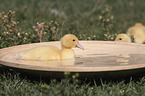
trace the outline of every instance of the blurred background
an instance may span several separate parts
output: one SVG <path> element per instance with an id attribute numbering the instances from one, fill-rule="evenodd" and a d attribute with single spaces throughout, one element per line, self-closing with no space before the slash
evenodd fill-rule
<path id="1" fill-rule="evenodd" d="M 15 45 L 23 44 L 27 43 L 42 42 L 58 40 L 65 34 L 70 33 L 75 35 L 81 40 L 109 40 L 113 41 L 118 33 L 126 33 L 127 29 L 132 26 L 136 23 L 139 22 L 145 24 L 145 0 L 89 0 L 35 0 L 0 0 L 0 33 L 1 31 L 0 38 L 1 39 L 0 46 L 1 48 L 10 46 Z M 12 41 L 11 43 L 9 42 Z"/>

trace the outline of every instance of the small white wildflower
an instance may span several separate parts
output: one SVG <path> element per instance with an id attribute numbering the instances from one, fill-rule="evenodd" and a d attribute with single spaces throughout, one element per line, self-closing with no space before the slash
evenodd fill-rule
<path id="1" fill-rule="evenodd" d="M 24 41 L 25 40 L 28 38 L 24 37 Z"/>
<path id="2" fill-rule="evenodd" d="M 107 37 L 107 34 L 105 34 L 103 35 Z"/>
<path id="3" fill-rule="evenodd" d="M 12 12 L 12 10 L 9 10 L 9 12 Z"/>
<path id="4" fill-rule="evenodd" d="M 19 31 L 18 36 L 20 36 L 20 32 Z"/>
<path id="5" fill-rule="evenodd" d="M 111 16 L 110 19 L 113 20 L 114 16 Z"/>
<path id="6" fill-rule="evenodd" d="M 109 20 L 111 19 L 107 19 L 107 22 L 111 21 Z"/>
<path id="7" fill-rule="evenodd" d="M 102 16 L 99 16 L 100 21 L 102 18 Z"/>
<path id="8" fill-rule="evenodd" d="M 16 22 L 14 21 L 11 22 L 14 24 L 16 24 Z"/>
<path id="9" fill-rule="evenodd" d="M 37 27 L 33 26 L 34 29 Z"/>
<path id="10" fill-rule="evenodd" d="M 3 16 L 6 18 L 9 16 L 5 15 Z"/>
<path id="11" fill-rule="evenodd" d="M 38 32 L 40 30 L 36 29 L 34 30 Z"/>
<path id="12" fill-rule="evenodd" d="M 92 38 L 88 37 L 88 41 L 89 40 Z"/>

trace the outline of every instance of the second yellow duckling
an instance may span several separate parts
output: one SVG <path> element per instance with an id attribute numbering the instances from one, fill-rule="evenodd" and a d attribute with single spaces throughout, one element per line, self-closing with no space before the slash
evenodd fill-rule
<path id="1" fill-rule="evenodd" d="M 84 49 L 80 44 L 78 41 L 78 39 L 75 35 L 69 34 L 66 35 L 61 38 L 61 50 L 53 46 L 42 46 L 38 47 L 28 50 L 27 51 L 20 54 L 20 59 L 29 60 L 58 60 L 71 59 L 75 58 L 75 54 L 73 50 L 72 49 L 72 48 L 77 47 L 83 49 Z"/>
<path id="2" fill-rule="evenodd" d="M 126 34 L 121 34 L 117 35 L 117 36 L 115 40 L 115 41 L 126 42 L 131 43 L 131 38 Z"/>
<path id="3" fill-rule="evenodd" d="M 132 35 L 134 39 L 135 44 L 136 43 L 144 43 L 145 41 L 145 25 L 144 27 L 142 23 L 137 23 L 132 27 L 130 27 L 127 31 L 127 35 L 131 37 Z"/>

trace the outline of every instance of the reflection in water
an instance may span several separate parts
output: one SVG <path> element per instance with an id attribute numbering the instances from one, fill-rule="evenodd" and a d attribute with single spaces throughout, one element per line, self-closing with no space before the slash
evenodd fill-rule
<path id="1" fill-rule="evenodd" d="M 129 59 L 121 58 L 116 59 L 117 62 L 120 62 L 120 64 L 128 64 Z"/>
<path id="2" fill-rule="evenodd" d="M 124 64 L 122 65 L 128 64 L 130 56 L 129 54 L 120 54 L 116 57 L 120 57 L 115 60 L 118 62 L 120 62 L 120 65 Z"/>
<path id="3" fill-rule="evenodd" d="M 102 54 L 102 57 L 99 53 L 99 55 L 95 57 L 83 57 L 74 59 L 58 61 L 35 61 L 21 60 L 17 58 L 19 57 L 15 55 L 11 56 L 5 56 L 3 59 L 4 61 L 14 63 L 21 65 L 21 64 L 24 65 L 34 66 L 45 67 L 69 67 L 67 66 L 76 67 L 107 67 L 116 66 L 120 67 L 119 66 L 139 64 L 144 64 L 145 60 L 144 58 L 144 54 L 122 54 L 111 56 Z"/>
<path id="4" fill-rule="evenodd" d="M 98 57 L 82 58 L 77 58 L 76 60 L 76 64 L 75 62 L 76 66 L 78 64 L 83 64 L 80 66 L 84 67 L 82 66 L 87 67 L 105 67 L 118 66 L 131 65 L 144 64 L 145 60 L 144 58 L 144 54 L 118 54 L 120 55 L 112 56 L 102 56 Z"/>
<path id="5" fill-rule="evenodd" d="M 41 60 L 43 61 L 39 60 L 38 61 L 34 60 L 26 60 L 14 59 L 14 58 L 9 61 L 20 64 L 34 66 L 47 67 L 59 67 L 70 66 L 74 66 L 75 65 L 74 62 L 75 64 L 75 59 L 65 60 L 63 60 L 59 61 L 61 60 L 51 61 L 45 61 Z"/>

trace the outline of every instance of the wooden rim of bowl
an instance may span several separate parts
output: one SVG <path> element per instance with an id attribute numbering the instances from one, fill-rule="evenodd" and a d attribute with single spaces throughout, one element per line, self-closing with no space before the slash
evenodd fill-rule
<path id="1" fill-rule="evenodd" d="M 21 45 L 0 49 L 0 64 L 6 66 L 17 68 L 25 70 L 45 71 L 51 71 L 62 72 L 66 71 L 73 72 L 95 72 L 110 71 L 114 71 L 129 70 L 136 69 L 145 68 L 145 61 L 144 63 L 136 64 L 125 65 L 117 66 L 106 66 L 100 67 L 88 66 L 84 67 L 86 66 L 72 66 L 54 67 L 46 67 L 36 66 L 21 64 L 15 63 L 8 61 L 3 60 L 3 56 L 8 55 L 10 52 L 13 53 L 12 51 L 16 52 L 19 49 L 28 48 L 32 46 L 50 45 L 54 45 L 58 47 L 60 47 L 60 42 L 58 41 L 54 41 L 52 42 L 47 42 L 37 43 Z M 84 50 L 88 50 L 86 49 L 92 50 L 96 50 L 91 47 L 90 49 L 89 48 L 89 46 L 95 45 L 95 47 L 100 46 L 105 46 L 101 48 L 106 48 L 107 48 L 107 46 L 115 49 L 117 46 L 121 46 L 120 50 L 126 50 L 122 48 L 130 48 L 132 49 L 128 49 L 130 53 L 132 52 L 141 54 L 145 54 L 145 46 L 144 44 L 128 43 L 119 42 L 113 41 L 80 41 L 81 45 L 87 48 Z M 74 51 L 75 51 L 77 55 L 78 52 L 78 56 L 88 56 L 80 49 L 76 49 L 75 47 Z M 120 48 L 117 48 L 118 52 L 121 52 L 118 49 Z M 113 50 L 114 49 L 111 49 L 111 53 Z M 127 51 L 121 51 L 124 52 L 129 52 Z M 87 51 L 89 52 L 91 52 L 91 51 Z M 104 49 L 100 49 L 102 50 Z"/>

